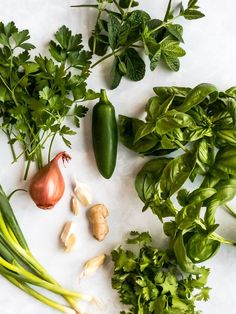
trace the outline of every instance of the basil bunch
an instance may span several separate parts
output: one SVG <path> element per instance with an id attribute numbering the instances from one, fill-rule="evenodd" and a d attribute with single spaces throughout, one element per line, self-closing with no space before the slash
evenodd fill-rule
<path id="1" fill-rule="evenodd" d="M 150 208 L 155 215 L 163 222 L 164 232 L 171 238 L 171 247 L 174 251 L 179 264 L 184 271 L 194 273 L 196 268 L 194 264 L 208 259 L 216 253 L 221 243 L 235 244 L 226 240 L 215 233 L 218 226 L 215 220 L 215 214 L 218 207 L 225 204 L 235 196 L 236 192 L 236 88 L 233 87 L 224 92 L 219 92 L 214 85 L 203 83 L 194 88 L 172 87 L 157 87 L 153 89 L 156 95 L 149 100 L 146 107 L 146 117 L 145 121 L 127 117 L 121 115 L 119 120 L 120 138 L 124 145 L 136 152 L 145 155 L 154 155 L 159 157 L 146 163 L 137 176 L 135 184 L 139 197 L 145 204 L 143 210 Z M 193 182 L 200 182 L 198 188 L 190 192 L 182 187 L 189 178 Z M 177 197 L 180 207 L 175 205 L 173 197 Z M 173 157 L 164 156 L 174 152 Z M 205 210 L 204 216 L 200 214 Z"/>

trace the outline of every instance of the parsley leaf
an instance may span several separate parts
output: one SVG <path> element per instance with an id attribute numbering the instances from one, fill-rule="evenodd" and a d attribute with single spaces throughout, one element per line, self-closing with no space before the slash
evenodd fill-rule
<path id="1" fill-rule="evenodd" d="M 2 119 L 1 127 L 8 137 L 8 142 L 11 146 L 14 161 L 17 161 L 23 155 L 29 164 L 35 161 L 40 169 L 44 164 L 41 152 L 45 146 L 52 146 L 55 136 L 58 134 L 67 146 L 71 148 L 71 144 L 67 137 L 75 134 L 76 132 L 64 124 L 67 116 L 71 116 L 74 109 L 74 114 L 75 126 L 79 127 L 81 118 L 87 113 L 87 107 L 75 105 L 78 100 L 95 99 L 100 95 L 90 90 L 86 91 L 87 86 L 86 81 L 90 73 L 91 53 L 83 49 L 81 34 L 74 35 L 66 26 L 62 26 L 55 34 L 55 40 L 49 43 L 50 58 L 39 55 L 35 57 L 31 57 L 29 51 L 35 47 L 29 42 L 30 36 L 28 30 L 19 31 L 13 22 L 6 24 L 0 23 L 0 96 L 1 108 L 0 115 Z M 19 141 L 22 151 L 17 156 L 14 148 L 14 144 Z M 49 148 L 48 157 L 50 161 L 50 156 L 51 148 Z M 29 167 L 28 167 L 24 177 L 26 178 Z M 49 141 L 49 145 L 45 144 Z M 71 69 L 74 69 L 72 74 Z"/>

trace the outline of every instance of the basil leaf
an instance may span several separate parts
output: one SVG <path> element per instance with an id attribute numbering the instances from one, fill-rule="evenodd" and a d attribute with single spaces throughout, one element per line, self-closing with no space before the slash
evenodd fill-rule
<path id="1" fill-rule="evenodd" d="M 192 108 L 205 101 L 209 104 L 213 102 L 217 99 L 218 95 L 218 93 L 217 89 L 214 85 L 206 83 L 202 83 L 204 84 L 200 84 L 191 90 L 185 99 L 182 105 L 178 107 L 178 110 L 183 112 L 187 112 Z"/>
<path id="2" fill-rule="evenodd" d="M 200 263 L 205 261 L 214 256 L 217 252 L 220 247 L 220 242 L 215 240 L 211 239 L 208 235 L 199 233 L 196 233 L 192 236 L 191 236 L 187 243 L 186 248 L 187 254 L 190 259 L 195 263 Z"/>
<path id="3" fill-rule="evenodd" d="M 188 195 L 187 200 L 189 204 L 192 203 L 196 204 L 201 203 L 212 196 L 213 195 L 218 191 L 214 188 L 198 188 Z"/>
<path id="4" fill-rule="evenodd" d="M 215 186 L 216 191 L 217 189 L 217 193 L 207 200 L 206 205 L 206 210 L 204 218 L 206 225 L 210 227 L 211 226 L 215 224 L 215 213 L 217 209 L 220 205 L 223 205 L 232 199 L 236 194 L 236 187 L 235 189 L 236 184 L 236 180 L 235 179 L 232 179 L 228 180 L 224 180 L 216 185 Z"/>
<path id="5" fill-rule="evenodd" d="M 216 131 L 216 134 L 223 142 L 224 143 L 228 144 L 232 146 L 236 146 L 236 130 L 231 129 L 229 130 L 224 130 Z"/>
<path id="6" fill-rule="evenodd" d="M 232 147 L 228 147 L 219 150 L 216 156 L 215 167 L 228 174 L 235 175 L 236 177 L 236 148 Z"/>
<path id="7" fill-rule="evenodd" d="M 138 174 L 136 178 L 135 183 L 136 190 L 140 198 L 143 202 L 149 200 L 156 190 L 156 184 L 157 184 L 164 169 L 166 165 L 171 159 L 169 158 L 157 158 L 159 159 L 154 159 L 145 164 L 144 166 Z"/>
<path id="8" fill-rule="evenodd" d="M 148 123 L 150 122 L 143 124 L 138 128 L 138 129 L 135 135 L 134 144 L 141 139 L 146 136 L 152 133 L 155 129 L 155 124 L 153 123 Z"/>
<path id="9" fill-rule="evenodd" d="M 180 112 L 177 111 L 173 109 L 174 110 L 169 111 L 164 114 L 157 120 L 156 127 L 156 132 L 161 135 L 168 133 L 170 130 L 182 127 L 191 127 L 195 125 L 195 123 L 193 119 L 192 119 L 190 115 Z"/>
<path id="10" fill-rule="evenodd" d="M 192 204 L 190 204 L 181 209 L 177 214 L 175 218 L 176 226 L 177 224 L 178 229 L 183 230 L 190 229 L 188 228 L 192 227 L 196 219 L 200 217 L 199 216 L 201 208 L 201 203 L 198 203 L 194 205 Z"/>
<path id="11" fill-rule="evenodd" d="M 160 179 L 160 186 L 161 196 L 164 200 L 168 198 L 176 192 L 184 183 L 190 175 L 195 165 L 195 155 L 190 152 L 189 152 L 175 158 L 168 163 L 163 172 Z"/>
<path id="12" fill-rule="evenodd" d="M 120 139 L 123 144 L 128 148 L 138 153 L 146 153 L 153 149 L 153 148 L 157 146 L 158 142 L 159 142 L 157 137 L 153 135 L 149 135 L 140 140 L 134 144 L 134 141 L 137 130 L 144 124 L 144 122 L 140 120 L 127 117 L 120 115 L 119 118 L 119 127 Z"/>
<path id="13" fill-rule="evenodd" d="M 177 236 L 174 240 L 173 243 L 173 247 L 177 261 L 179 265 L 182 270 L 188 273 L 197 274 L 200 272 L 199 268 L 193 264 L 191 260 L 188 258 L 184 244 L 182 232 L 179 231 Z"/>

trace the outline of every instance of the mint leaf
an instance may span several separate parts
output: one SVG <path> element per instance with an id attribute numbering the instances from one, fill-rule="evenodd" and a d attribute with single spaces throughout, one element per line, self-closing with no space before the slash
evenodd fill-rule
<path id="1" fill-rule="evenodd" d="M 179 46 L 179 43 L 173 40 L 165 39 L 161 44 L 161 49 L 163 54 L 173 57 L 183 57 L 186 53 L 184 49 Z"/>
<path id="2" fill-rule="evenodd" d="M 114 15 L 110 14 L 109 13 L 108 22 L 108 35 L 109 43 L 111 47 L 112 51 L 113 50 L 115 49 L 117 45 L 117 41 L 118 39 L 121 27 L 121 25 L 119 21 Z"/>
<path id="3" fill-rule="evenodd" d="M 145 64 L 144 62 L 135 49 L 131 48 L 130 48 L 128 49 L 127 49 L 124 57 L 124 61 L 126 65 L 127 71 L 126 75 L 130 80 L 134 81 L 138 81 L 142 79 L 144 77 L 145 73 Z"/>
<path id="4" fill-rule="evenodd" d="M 174 71 L 176 72 L 179 71 L 180 65 L 179 59 L 177 57 L 173 57 L 165 54 L 162 54 L 163 59 L 168 68 L 169 68 Z"/>
<path id="5" fill-rule="evenodd" d="M 172 2 L 172 0 L 169 0 L 165 15 L 164 20 L 165 21 L 171 20 L 173 17 Z"/>
<path id="6" fill-rule="evenodd" d="M 113 89 L 115 89 L 120 83 L 121 79 L 123 75 L 120 71 L 119 66 L 119 59 L 116 55 L 115 57 L 112 65 L 110 76 L 111 82 L 110 88 Z"/>
<path id="7" fill-rule="evenodd" d="M 183 32 L 183 27 L 181 25 L 177 24 L 169 24 L 165 26 L 167 27 L 166 28 L 172 36 L 173 36 L 179 41 L 183 43 L 184 41 L 182 36 Z"/>
<path id="8" fill-rule="evenodd" d="M 156 52 L 151 59 L 150 66 L 151 71 L 154 71 L 158 65 L 159 62 L 161 58 L 161 54 L 162 52 L 160 47 Z"/>
<path id="9" fill-rule="evenodd" d="M 187 9 L 183 11 L 181 15 L 186 19 L 188 20 L 192 20 L 201 18 L 205 16 L 203 13 L 197 10 L 193 9 Z"/>

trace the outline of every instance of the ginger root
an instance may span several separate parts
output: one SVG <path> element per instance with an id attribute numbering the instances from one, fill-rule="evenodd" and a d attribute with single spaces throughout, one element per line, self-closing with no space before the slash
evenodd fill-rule
<path id="1" fill-rule="evenodd" d="M 89 222 L 91 223 L 92 227 L 92 232 L 94 237 L 99 241 L 105 240 L 104 239 L 107 234 L 108 234 L 109 230 L 108 224 L 106 220 L 109 214 L 108 210 L 105 205 L 99 204 L 97 204 L 90 208 L 88 214 Z"/>

